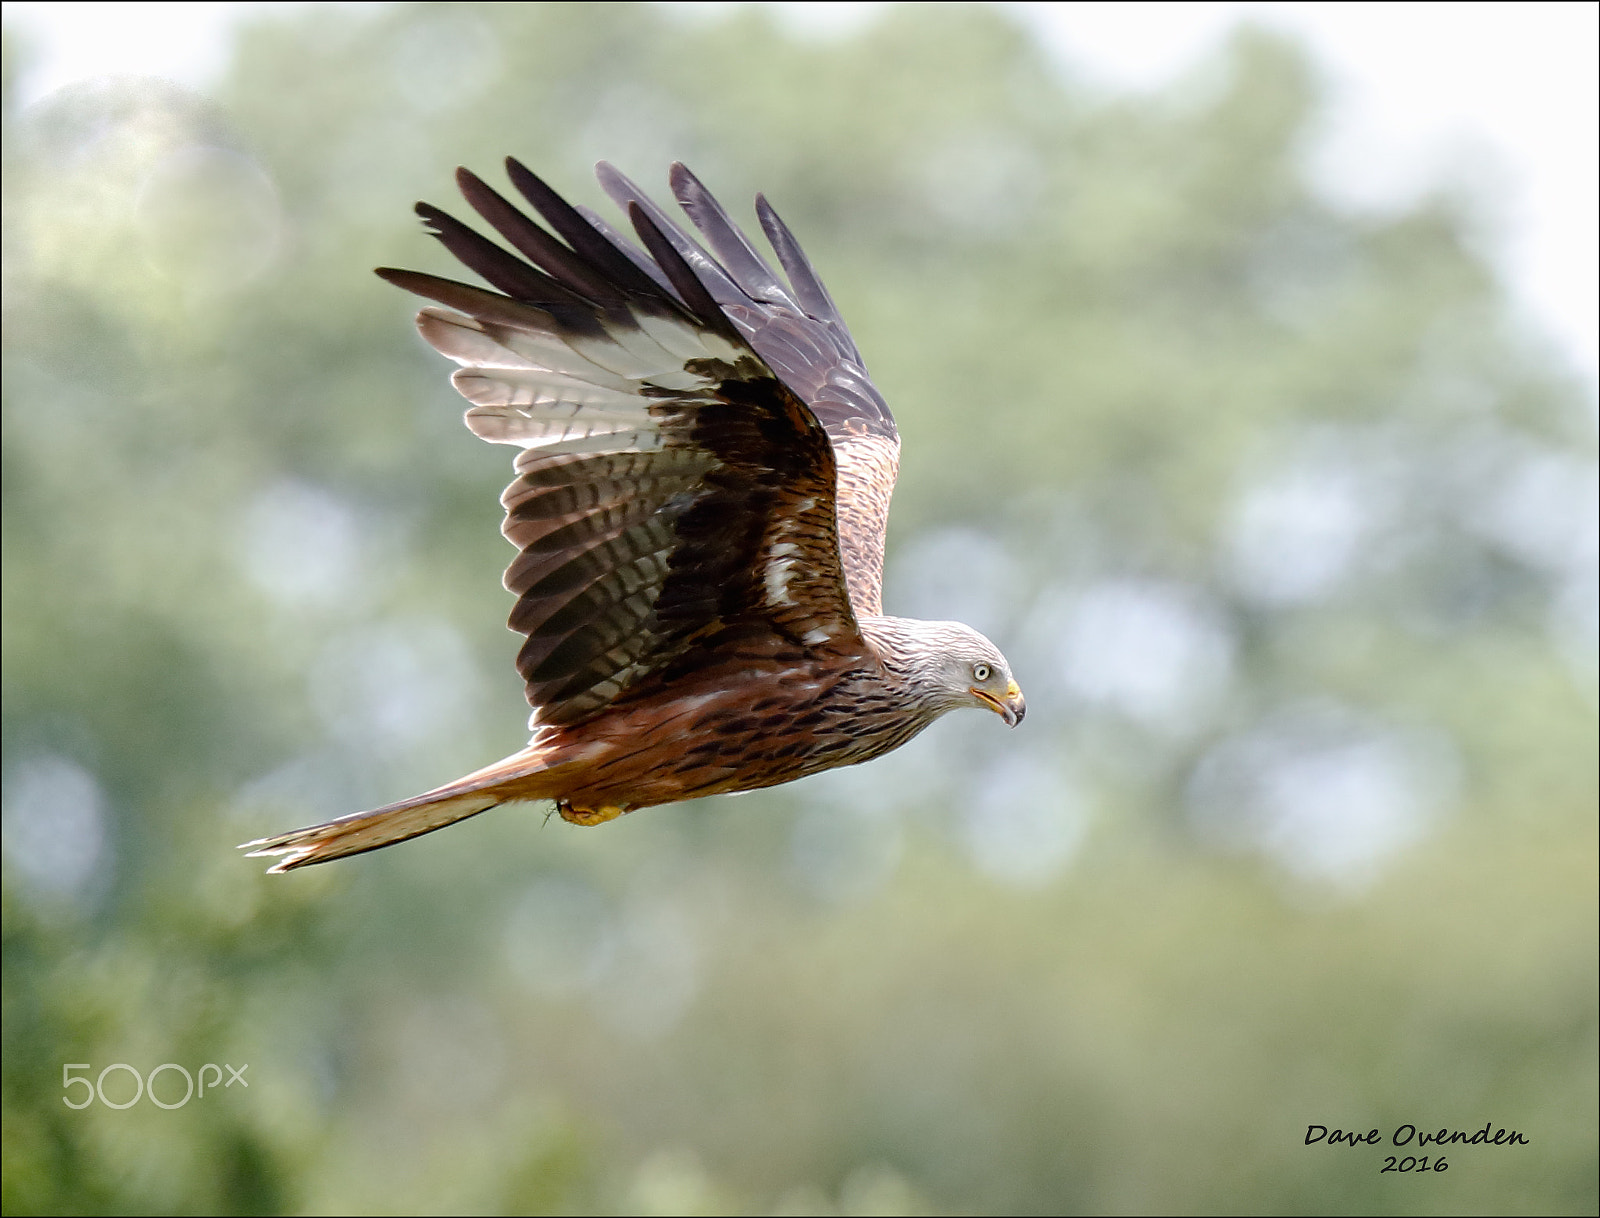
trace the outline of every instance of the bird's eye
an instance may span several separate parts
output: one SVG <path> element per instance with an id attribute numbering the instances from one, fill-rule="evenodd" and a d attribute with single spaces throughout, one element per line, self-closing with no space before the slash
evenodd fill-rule
<path id="1" fill-rule="evenodd" d="M 986 663 L 981 662 L 974 665 L 973 670 L 974 677 L 978 682 L 987 681 L 991 676 L 993 671 L 990 665 Z"/>

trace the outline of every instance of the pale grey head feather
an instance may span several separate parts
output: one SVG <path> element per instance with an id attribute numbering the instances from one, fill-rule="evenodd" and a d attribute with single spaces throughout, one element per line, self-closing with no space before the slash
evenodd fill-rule
<path id="1" fill-rule="evenodd" d="M 862 618 L 860 625 L 864 636 L 880 656 L 891 675 L 900 678 L 908 695 L 937 713 L 975 705 L 971 690 L 977 685 L 988 685 L 1003 690 L 1013 679 L 1009 664 L 995 643 L 965 624 L 951 621 L 929 621 L 892 617 Z M 975 671 L 979 665 L 988 665 L 989 675 L 981 680 Z"/>

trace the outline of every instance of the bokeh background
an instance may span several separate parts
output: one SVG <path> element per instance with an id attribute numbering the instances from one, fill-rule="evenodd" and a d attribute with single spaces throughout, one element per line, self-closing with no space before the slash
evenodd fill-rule
<path id="1" fill-rule="evenodd" d="M 7 1213 L 552 1212 L 653 1213 L 1594 1212 L 1596 1205 L 1596 420 L 1593 375 L 1530 320 L 1486 250 L 1507 185 L 1486 166 L 1382 209 L 1333 200 L 1308 170 L 1330 89 L 1311 49 L 1251 23 L 1162 88 L 1114 90 L 1065 70 L 1014 12 L 990 7 L 886 7 L 830 37 L 806 36 L 759 7 L 683 15 L 657 6 L 401 6 L 260 11 L 236 27 L 214 88 L 127 77 L 75 84 L 19 105 L 31 44 L 8 25 L 4 63 L 4 1208 Z M 513 751 L 525 737 L 497 523 L 508 452 L 473 441 L 439 359 L 414 336 L 411 302 L 368 274 L 379 263 L 453 273 L 408 210 L 416 197 L 452 206 L 457 163 L 495 178 L 508 152 L 593 206 L 592 162 L 602 155 L 653 187 L 681 157 L 743 218 L 761 188 L 806 243 L 898 415 L 906 451 L 890 534 L 890 611 L 967 620 L 1004 646 L 1030 698 L 1024 727 L 958 714 L 887 760 L 768 792 L 665 808 L 580 830 L 531 807 L 499 811 L 390 851 L 278 878 L 233 851 L 238 841 L 408 795 Z M 244 1064 L 248 1081 L 174 1108 L 64 1105 L 63 1066 Z M 1387 1148 L 1305 1147 L 1306 1128 L 1482 1127 L 1518 1129 L 1528 1146 L 1451 1149 L 1446 1173 L 1380 1174 Z"/>

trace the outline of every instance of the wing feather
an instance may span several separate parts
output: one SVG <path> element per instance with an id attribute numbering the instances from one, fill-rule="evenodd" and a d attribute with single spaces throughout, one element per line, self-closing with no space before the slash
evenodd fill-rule
<path id="1" fill-rule="evenodd" d="M 834 446 L 817 417 L 744 339 L 673 238 L 637 203 L 628 210 L 657 274 L 524 170 L 513 181 L 565 243 L 464 170 L 459 177 L 468 200 L 518 252 L 514 255 L 429 205 L 418 209 L 447 248 L 502 293 L 415 272 L 380 270 L 389 281 L 447 306 L 422 308 L 417 321 L 423 337 L 460 366 L 452 380 L 470 403 L 467 425 L 483 439 L 517 446 L 516 478 L 504 492 L 505 533 L 519 551 L 504 580 L 518 598 L 509 624 L 527 637 L 518 658 L 536 723 L 571 723 L 668 677 L 696 646 L 726 630 L 766 630 L 802 647 L 862 647 L 841 560 L 834 499 L 839 476 Z"/>
<path id="2" fill-rule="evenodd" d="M 582 298 L 600 305 L 620 306 L 625 302 L 624 292 L 607 273 L 562 244 L 475 175 L 462 167 L 456 173 L 458 185 L 469 204 L 527 259 L 562 286 Z"/>
<path id="3" fill-rule="evenodd" d="M 655 234 L 646 244 L 659 263 L 667 250 L 686 268 L 762 359 L 813 412 L 830 436 L 839 473 L 837 511 L 842 560 L 852 604 L 859 615 L 881 614 L 882 561 L 889 503 L 898 469 L 899 436 L 891 411 L 872 383 L 835 303 L 791 232 L 764 197 L 757 197 L 757 215 L 790 282 L 787 286 L 701 182 L 680 163 L 672 166 L 671 181 L 677 200 L 716 253 L 709 254 L 623 174 L 604 162 L 596 168 L 601 185 L 621 208 L 644 214 Z M 685 301 L 681 269 L 670 282 Z M 698 294 L 691 307 L 706 307 Z"/>
<path id="4" fill-rule="evenodd" d="M 762 193 L 755 197 L 758 218 L 793 288 L 800 304 L 808 317 L 825 325 L 843 355 L 864 368 L 864 363 L 835 303 L 794 236 Z"/>
<path id="5" fill-rule="evenodd" d="M 427 203 L 418 203 L 415 210 L 430 226 L 434 235 L 465 265 L 509 298 L 540 307 L 559 317 L 569 328 L 577 328 L 590 321 L 593 311 L 580 296 L 526 262 L 514 256 L 443 211 Z"/>
<path id="6" fill-rule="evenodd" d="M 682 162 L 671 166 L 670 180 L 676 200 L 705 237 L 740 291 L 750 299 L 782 307 L 798 315 L 801 311 L 788 289 L 741 231 L 732 222 L 720 204 Z"/>
<path id="7" fill-rule="evenodd" d="M 689 266 L 711 296 L 721 304 L 734 304 L 745 298 L 727 272 L 681 229 L 672 218 L 621 172 L 607 162 L 600 162 L 596 167 L 597 178 L 608 195 L 631 219 L 635 207 L 647 216 L 658 235 L 664 237 L 682 261 Z M 646 242 L 646 247 L 660 265 L 659 255 Z M 664 264 L 661 269 L 670 275 L 670 271 Z"/>
<path id="8" fill-rule="evenodd" d="M 657 284 L 666 295 L 673 296 L 674 292 L 671 284 L 659 267 L 633 242 L 623 235 L 602 217 L 589 208 L 579 205 L 573 209 L 642 272 Z"/>
<path id="9" fill-rule="evenodd" d="M 511 181 L 561 238 L 608 279 L 624 289 L 648 295 L 654 287 L 668 287 L 658 269 L 636 252 L 631 257 L 625 244 L 594 217 L 571 206 L 561 196 L 514 158 L 507 157 L 506 168 Z"/>

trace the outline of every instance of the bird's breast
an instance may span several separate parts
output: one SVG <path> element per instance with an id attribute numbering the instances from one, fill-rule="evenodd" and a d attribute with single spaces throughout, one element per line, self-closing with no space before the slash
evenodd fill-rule
<path id="1" fill-rule="evenodd" d="M 570 729 L 571 749 L 603 740 L 607 747 L 578 769 L 566 798 L 581 806 L 615 805 L 629 810 L 713 794 L 752 790 L 788 782 L 823 770 L 867 761 L 903 744 L 932 720 L 898 697 L 878 669 L 856 662 L 817 659 L 773 670 L 747 657 L 727 661 L 670 688 L 615 703 L 598 716 Z M 555 742 L 557 756 L 567 749 Z"/>

